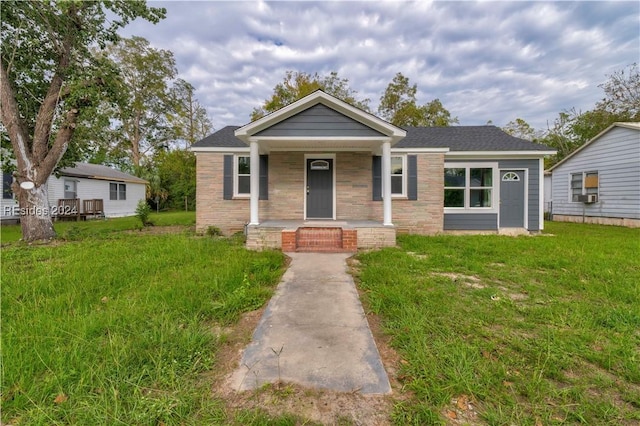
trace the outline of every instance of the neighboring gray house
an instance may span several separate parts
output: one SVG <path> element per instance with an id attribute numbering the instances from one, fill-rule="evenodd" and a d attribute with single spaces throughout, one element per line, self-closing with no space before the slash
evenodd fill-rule
<path id="1" fill-rule="evenodd" d="M 553 220 L 617 225 L 635 227 L 640 227 L 640 122 L 618 122 L 613 124 L 548 170 L 552 175 L 552 208 Z"/>
<path id="2" fill-rule="evenodd" d="M 317 91 L 289 105 L 242 127 L 228 126 L 194 144 L 192 148 L 197 157 L 196 228 L 202 233 L 210 226 L 219 227 L 225 234 L 246 230 L 248 248 L 279 247 L 286 251 L 305 250 L 349 250 L 395 244 L 396 233 L 435 234 L 443 232 L 539 232 L 543 227 L 543 158 L 556 152 L 549 147 L 514 137 L 493 126 L 413 127 L 400 128 L 321 91 Z"/>

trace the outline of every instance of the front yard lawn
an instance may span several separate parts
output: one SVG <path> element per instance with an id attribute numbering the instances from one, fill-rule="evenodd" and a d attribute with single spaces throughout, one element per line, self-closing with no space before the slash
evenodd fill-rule
<path id="1" fill-rule="evenodd" d="M 2 336 L 2 424 L 23 425 L 83 424 L 138 425 L 226 424 L 234 422 L 223 402 L 212 397 L 211 383 L 202 379 L 202 374 L 216 368 L 216 352 L 226 339 L 221 326 L 233 324 L 241 313 L 257 309 L 267 301 L 282 272 L 285 257 L 279 252 L 247 252 L 238 238 L 224 239 L 196 236 L 187 232 L 157 235 L 133 232 L 90 233 L 90 237 L 73 241 L 29 246 L 20 242 L 2 247 Z M 90 228 L 93 223 L 101 230 L 109 221 L 75 225 Z M 266 422 L 265 417 L 254 412 L 255 422 Z"/>
<path id="2" fill-rule="evenodd" d="M 503 424 L 507 425 L 588 424 L 636 425 L 640 420 L 640 230 L 576 224 L 548 223 L 545 235 L 530 237 L 483 236 L 400 236 L 399 247 L 358 254 L 357 277 L 366 309 L 378 315 L 400 358 L 392 401 L 397 401 L 389 420 L 396 424 Z M 2 424 L 124 424 L 157 425 L 226 424 L 283 425 L 314 424 L 292 408 L 268 415 L 264 390 L 255 393 L 256 409 L 239 410 L 213 391 L 211 376 L 228 368 L 226 340 L 241 314 L 265 305 L 282 273 L 285 258 L 279 251 L 249 252 L 243 248 L 241 238 L 198 237 L 182 226 L 177 233 L 138 232 L 133 221 L 126 219 L 67 224 L 58 229 L 65 239 L 41 246 L 3 240 L 1 270 Z M 192 216 L 161 216 L 159 223 L 190 225 Z M 319 404 L 313 391 L 301 390 L 296 398 L 308 405 Z M 355 417 L 346 411 L 333 423 L 349 425 Z M 292 397 L 280 390 L 279 399 Z"/>
<path id="3" fill-rule="evenodd" d="M 606 226 L 558 223 L 548 223 L 545 235 L 533 237 L 477 236 L 399 237 L 399 248 L 360 254 L 360 284 L 368 309 L 381 315 L 384 329 L 392 338 L 392 344 L 403 359 L 398 375 L 403 388 L 414 395 L 409 401 L 397 404 L 392 417 L 397 424 L 468 423 L 534 425 L 561 424 L 637 424 L 640 420 L 640 236 L 640 230 Z"/>

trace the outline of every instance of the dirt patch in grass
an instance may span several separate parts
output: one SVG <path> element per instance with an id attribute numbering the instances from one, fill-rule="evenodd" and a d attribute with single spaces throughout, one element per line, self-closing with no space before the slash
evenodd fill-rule
<path id="1" fill-rule="evenodd" d="M 178 234 L 186 232 L 195 232 L 195 226 L 173 225 L 167 226 L 148 226 L 140 229 L 123 231 L 128 234 L 144 234 L 149 235 L 172 234 Z"/>
<path id="2" fill-rule="evenodd" d="M 392 395 L 365 395 L 355 392 L 336 392 L 325 390 L 305 388 L 296 384 L 284 383 L 266 385 L 259 389 L 252 391 L 238 392 L 231 388 L 228 379 L 240 362 L 242 351 L 250 342 L 252 335 L 265 308 L 245 314 L 235 326 L 225 329 L 214 327 L 213 331 L 220 336 L 221 348 L 216 355 L 216 368 L 202 378 L 212 384 L 213 396 L 225 401 L 227 408 L 232 412 L 243 410 L 261 410 L 273 416 L 293 414 L 299 417 L 304 423 L 315 422 L 322 424 L 379 425 L 390 425 L 390 413 L 397 402 L 410 398 L 410 394 L 402 390 L 402 385 L 398 380 L 398 371 L 402 361 L 398 355 L 390 346 L 390 337 L 383 332 L 380 319 L 375 315 L 367 313 L 367 318 L 392 387 Z"/>
<path id="3" fill-rule="evenodd" d="M 455 273 L 433 272 L 432 271 L 431 275 L 436 276 L 440 276 L 450 278 L 453 282 L 457 283 L 461 283 L 469 287 L 476 289 L 483 289 L 487 287 L 486 285 L 481 282 L 480 278 L 473 276 Z"/>

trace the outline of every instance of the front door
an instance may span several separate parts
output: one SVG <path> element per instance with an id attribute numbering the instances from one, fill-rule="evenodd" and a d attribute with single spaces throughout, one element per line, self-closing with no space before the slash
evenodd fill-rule
<path id="1" fill-rule="evenodd" d="M 524 227 L 525 199 L 525 172 L 521 170 L 514 171 L 504 170 L 500 172 L 500 227 Z"/>
<path id="2" fill-rule="evenodd" d="M 333 159 L 306 159 L 307 176 L 306 199 L 306 219 L 333 219 Z"/>

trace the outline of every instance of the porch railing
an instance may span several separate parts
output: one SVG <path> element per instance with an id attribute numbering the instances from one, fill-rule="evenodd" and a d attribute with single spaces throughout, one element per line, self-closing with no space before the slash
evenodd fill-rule
<path id="1" fill-rule="evenodd" d="M 104 217 L 104 206 L 103 199 L 91 199 L 83 200 L 82 205 L 82 211 L 80 208 L 81 203 L 79 198 L 65 198 L 63 199 L 58 199 L 58 203 L 55 217 L 59 219 L 69 219 L 78 221 L 82 219 L 85 219 L 90 216 L 95 217 Z"/>

